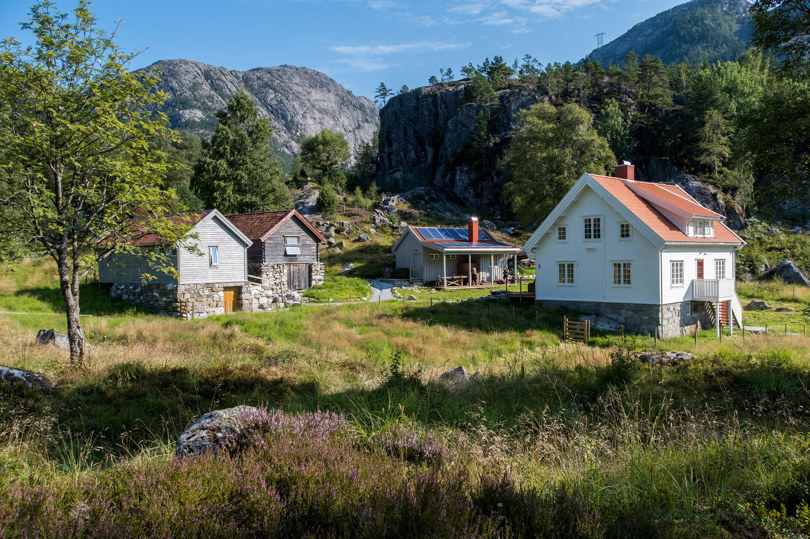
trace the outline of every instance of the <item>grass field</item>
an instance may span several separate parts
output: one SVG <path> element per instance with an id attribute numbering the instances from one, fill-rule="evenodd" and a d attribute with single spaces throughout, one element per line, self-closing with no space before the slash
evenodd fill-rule
<path id="1" fill-rule="evenodd" d="M 261 536 L 339 535 L 378 536 L 792 537 L 810 534 L 810 340 L 801 335 L 734 336 L 718 341 L 711 332 L 657 343 L 658 348 L 691 351 L 696 358 L 683 364 L 653 367 L 633 361 L 634 352 L 656 347 L 649 337 L 596 333 L 590 347 L 558 341 L 562 312 L 519 303 L 477 301 L 360 303 L 340 306 L 306 305 L 275 313 L 239 313 L 191 322 L 153 316 L 106 297 L 89 284 L 82 291 L 85 331 L 92 346 L 86 366 L 71 369 L 64 351 L 32 345 L 37 328 L 64 328 L 48 261 L 43 259 L 0 270 L 0 310 L 41 313 L 29 316 L 0 314 L 0 364 L 43 372 L 57 381 L 56 390 L 45 394 L 0 382 L 0 536 L 152 535 Z M 242 404 L 267 407 L 238 446 L 196 459 L 173 459 L 174 440 L 196 417 L 208 411 Z M 806 319 L 810 293 L 783 286 L 740 285 L 742 302 L 758 297 L 792 312 L 745 313 L 747 325 L 755 315 L 775 325 L 785 314 L 796 327 Z M 438 381 L 440 373 L 460 365 L 478 376 L 467 386 L 453 389 Z"/>

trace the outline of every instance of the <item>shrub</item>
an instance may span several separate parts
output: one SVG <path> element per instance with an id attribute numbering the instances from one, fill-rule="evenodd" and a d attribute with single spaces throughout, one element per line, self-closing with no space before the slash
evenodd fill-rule
<path id="1" fill-rule="evenodd" d="M 332 214 L 336 212 L 338 204 L 338 198 L 335 192 L 329 184 L 325 183 L 316 201 L 316 206 L 319 211 L 325 214 Z"/>

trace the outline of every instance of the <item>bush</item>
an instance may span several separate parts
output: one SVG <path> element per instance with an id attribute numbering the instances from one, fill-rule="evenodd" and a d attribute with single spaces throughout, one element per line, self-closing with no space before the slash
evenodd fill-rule
<path id="1" fill-rule="evenodd" d="M 336 212 L 338 204 L 338 198 L 335 192 L 329 184 L 325 183 L 316 201 L 316 207 L 321 213 L 328 214 L 332 214 Z"/>

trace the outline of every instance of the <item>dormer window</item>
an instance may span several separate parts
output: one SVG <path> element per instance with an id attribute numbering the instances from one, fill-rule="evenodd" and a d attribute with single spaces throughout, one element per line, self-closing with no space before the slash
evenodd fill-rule
<path id="1" fill-rule="evenodd" d="M 696 219 L 691 222 L 689 228 L 690 235 L 694 237 L 714 237 L 713 230 L 713 221 L 704 219 Z"/>

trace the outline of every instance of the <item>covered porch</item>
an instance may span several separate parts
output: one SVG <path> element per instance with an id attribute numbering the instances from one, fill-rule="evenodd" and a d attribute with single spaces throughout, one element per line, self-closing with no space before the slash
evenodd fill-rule
<path id="1" fill-rule="evenodd" d="M 430 273 L 434 278 L 430 279 L 437 288 L 479 288 L 492 287 L 503 283 L 514 282 L 517 274 L 517 257 L 520 249 L 513 248 L 506 252 L 502 250 L 485 252 L 468 250 L 464 251 L 448 249 L 429 254 L 428 258 L 435 263 L 435 268 Z"/>

